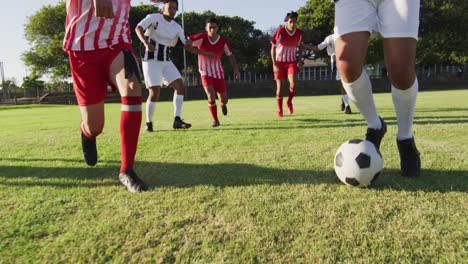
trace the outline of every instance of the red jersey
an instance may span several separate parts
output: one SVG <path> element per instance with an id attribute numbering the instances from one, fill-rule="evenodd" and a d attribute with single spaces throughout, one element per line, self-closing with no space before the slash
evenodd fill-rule
<path id="1" fill-rule="evenodd" d="M 197 47 L 200 50 L 212 52 L 216 55 L 213 57 L 209 57 L 199 54 L 198 59 L 199 71 L 202 76 L 207 76 L 220 79 L 224 79 L 224 72 L 221 60 L 223 53 L 229 56 L 233 53 L 230 45 L 228 41 L 223 37 L 219 35 L 217 39 L 213 43 L 209 38 L 208 33 L 200 33 L 189 36 L 189 39 L 193 42 L 193 46 Z"/>
<path id="2" fill-rule="evenodd" d="M 67 51 L 82 51 L 95 50 L 109 47 L 118 43 L 131 43 L 130 29 L 128 21 L 131 0 L 112 0 L 114 15 L 114 19 L 108 19 L 94 16 L 95 8 L 92 0 L 66 0 L 66 9 L 67 13 L 65 25 L 66 30 L 62 48 Z"/>
<path id="3" fill-rule="evenodd" d="M 296 53 L 296 49 L 302 41 L 302 31 L 296 28 L 294 32 L 290 33 L 285 27 L 280 27 L 275 33 L 272 38 L 271 42 L 275 46 L 276 50 L 276 56 L 275 60 L 281 62 L 297 62 Z"/>

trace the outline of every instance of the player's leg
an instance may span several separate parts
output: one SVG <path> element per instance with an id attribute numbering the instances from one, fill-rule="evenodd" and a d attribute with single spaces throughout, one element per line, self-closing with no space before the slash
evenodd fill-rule
<path id="1" fill-rule="evenodd" d="M 283 117 L 283 92 L 285 85 L 285 79 L 276 79 L 276 98 L 278 113 L 277 111 L 277 116 L 279 117 Z"/>
<path id="2" fill-rule="evenodd" d="M 124 49 L 118 53 L 112 61 L 109 71 L 109 79 L 112 85 L 118 88 L 121 96 L 121 104 L 120 132 L 121 144 L 121 165 L 119 179 L 127 188 L 131 192 L 140 192 L 146 190 L 147 186 L 144 183 L 136 174 L 134 170 L 134 164 L 142 118 L 142 111 L 141 106 L 142 102 L 141 91 L 140 70 L 136 59 L 130 49 Z"/>
<path id="3" fill-rule="evenodd" d="M 287 102 L 288 112 L 289 114 L 293 114 L 294 112 L 292 101 L 295 95 L 296 91 L 297 69 L 295 73 L 289 70 L 288 73 L 289 88 L 288 93 L 288 98 Z M 295 64 L 293 67 L 297 67 Z"/>
<path id="4" fill-rule="evenodd" d="M 392 98 L 396 113 L 398 126 L 397 143 L 400 154 L 400 163 L 403 177 L 416 177 L 420 175 L 420 160 L 419 153 L 416 147 L 412 131 L 418 87 L 418 82 L 416 77 L 415 68 L 416 49 L 419 21 L 419 1 L 388 0 L 381 5 L 379 9 L 379 14 L 381 18 L 381 32 L 384 38 L 384 56 L 388 72 L 388 75 L 392 85 Z"/>
<path id="5" fill-rule="evenodd" d="M 182 109 L 184 98 L 184 87 L 183 82 L 181 78 L 179 78 L 169 83 L 169 87 L 173 88 L 175 90 L 173 99 L 174 111 L 174 119 L 173 128 L 176 129 L 187 129 L 191 127 L 191 124 L 184 122 L 181 117 Z"/>
<path id="6" fill-rule="evenodd" d="M 142 61 L 142 68 L 146 86 L 148 89 L 149 94 L 146 103 L 146 110 L 145 114 L 146 120 L 146 125 L 145 130 L 148 132 L 154 132 L 153 121 L 153 117 L 156 109 L 156 105 L 159 100 L 162 80 L 162 63 L 154 60 Z"/>
<path id="7" fill-rule="evenodd" d="M 164 68 L 162 72 L 163 78 L 168 84 L 168 86 L 174 89 L 173 106 L 174 104 L 174 116 L 173 129 L 187 129 L 191 127 L 191 124 L 184 122 L 181 117 L 184 98 L 185 88 L 179 71 L 172 62 L 164 62 Z"/>
<path id="8" fill-rule="evenodd" d="M 227 90 L 226 84 L 224 78 L 220 79 L 214 79 L 214 89 L 218 96 L 219 100 L 221 103 L 221 107 L 223 115 L 226 116 L 228 113 L 227 105 L 228 101 Z"/>
<path id="9" fill-rule="evenodd" d="M 204 89 L 208 99 L 208 107 L 213 120 L 213 122 L 212 126 L 215 127 L 219 126 L 220 125 L 217 112 L 216 95 L 215 91 L 212 84 L 211 85 L 207 85 Z"/>
<path id="10" fill-rule="evenodd" d="M 218 95 L 218 97 L 221 103 L 222 112 L 225 117 L 228 113 L 227 105 L 228 101 L 228 99 L 227 92 L 225 91 L 223 92 L 217 93 Z"/>
<path id="11" fill-rule="evenodd" d="M 84 158 L 88 165 L 93 166 L 97 163 L 98 157 L 96 143 L 96 137 L 102 132 L 104 125 L 104 100 L 107 95 L 107 78 L 105 68 L 107 64 L 107 54 L 105 50 L 103 51 L 69 51 L 69 61 L 73 79 L 74 87 L 74 91 L 80 108 L 81 120 L 80 126 L 82 147 Z"/>
<path id="12" fill-rule="evenodd" d="M 153 86 L 148 88 L 149 93 L 148 96 L 146 103 L 146 126 L 145 130 L 148 132 L 153 132 L 153 121 L 152 123 L 153 118 L 156 108 L 156 104 L 159 100 L 160 96 L 160 91 L 161 87 L 159 86 Z"/>
<path id="13" fill-rule="evenodd" d="M 85 160 L 88 165 L 93 166 L 97 163 L 98 155 L 97 153 L 96 138 L 100 133 L 101 135 L 104 125 L 104 101 L 93 105 L 80 106 L 80 110 L 82 122 L 80 123 L 82 147 L 83 153 Z"/>
<path id="14" fill-rule="evenodd" d="M 367 122 L 368 128 L 366 135 L 366 139 L 374 143 L 379 150 L 381 141 L 386 131 L 386 126 L 382 119 L 378 116 L 373 97 L 371 83 L 369 77 L 363 68 L 368 45 L 369 32 L 354 32 L 342 36 L 337 39 L 336 43 L 337 65 L 340 72 L 343 86 L 349 97 L 357 107 Z"/>
<path id="15" fill-rule="evenodd" d="M 218 118 L 216 100 L 216 93 L 214 87 L 215 83 L 213 78 L 205 75 L 201 77 L 202 81 L 202 85 L 207 96 L 208 101 L 208 105 L 209 111 L 213 119 L 213 125 L 211 126 L 215 127 L 219 126 L 219 122 Z"/>
<path id="16" fill-rule="evenodd" d="M 278 72 L 274 72 L 274 77 L 276 84 L 276 98 L 278 111 L 277 114 L 278 117 L 283 117 L 283 97 L 285 86 L 285 81 L 287 77 L 287 64 L 283 62 L 276 62 L 276 66 L 277 66 L 279 71 Z"/>
<path id="17" fill-rule="evenodd" d="M 349 0 L 345 1 L 338 1 L 335 5 L 335 23 L 334 32 L 339 36 L 336 42 L 336 57 L 338 70 L 341 75 L 342 84 L 348 95 L 358 108 L 369 126 L 366 135 L 366 139 L 374 143 L 377 148 L 380 148 L 380 143 L 386 131 L 386 125 L 380 118 L 377 113 L 373 98 L 371 83 L 368 75 L 363 69 L 368 46 L 368 40 L 371 32 L 376 29 L 378 18 L 376 10 L 376 5 L 373 1 L 361 0 Z"/>
<path id="18" fill-rule="evenodd" d="M 336 59 L 335 55 L 331 55 L 333 56 L 330 56 L 331 67 L 331 71 L 332 77 L 336 72 L 336 77 L 335 77 L 337 81 L 341 81 L 341 77 L 338 70 L 337 69 L 336 63 Z M 347 94 L 346 93 L 346 92 L 342 86 L 340 88 L 342 96 L 341 100 L 340 109 L 341 111 L 345 111 L 346 107 L 345 102 L 343 95 Z M 349 99 L 348 100 L 349 102 Z"/>
<path id="19" fill-rule="evenodd" d="M 340 90 L 342 97 L 342 111 L 346 112 L 344 113 L 347 114 L 352 114 L 352 112 L 349 103 L 349 97 L 346 92 L 342 85 L 341 87 L 340 85 Z"/>

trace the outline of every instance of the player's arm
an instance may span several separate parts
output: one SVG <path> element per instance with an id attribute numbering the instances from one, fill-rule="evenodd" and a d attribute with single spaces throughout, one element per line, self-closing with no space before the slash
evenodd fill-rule
<path id="1" fill-rule="evenodd" d="M 298 46 L 298 53 L 297 62 L 297 66 L 299 70 L 302 70 L 303 66 L 304 63 L 303 63 L 302 59 L 304 51 L 304 49 L 301 44 L 299 45 Z"/>
<path id="2" fill-rule="evenodd" d="M 135 29 L 135 31 L 139 39 L 149 52 L 154 52 L 155 48 L 148 40 L 144 34 L 144 29 L 141 25 L 137 25 L 137 26 Z"/>
<path id="3" fill-rule="evenodd" d="M 320 51 L 320 48 L 319 50 L 318 46 L 306 44 L 305 43 L 301 43 L 301 45 L 303 48 L 303 49 L 307 50 L 316 51 Z"/>
<path id="4" fill-rule="evenodd" d="M 214 53 L 213 52 L 201 50 L 194 46 L 193 47 L 193 42 L 189 39 L 187 39 L 184 45 L 184 49 L 189 52 L 193 54 L 202 55 L 209 57 L 214 57 Z"/>
<path id="5" fill-rule="evenodd" d="M 233 54 L 232 54 L 228 56 L 228 58 L 234 70 L 234 74 L 236 79 L 239 79 L 240 73 L 237 63 L 237 62 Z"/>
<path id="6" fill-rule="evenodd" d="M 279 69 L 276 64 L 276 47 L 273 43 L 271 49 L 271 54 L 273 69 L 274 72 L 279 72 Z"/>
<path id="7" fill-rule="evenodd" d="M 155 48 L 153 44 L 150 43 L 148 38 L 145 35 L 145 30 L 152 26 L 154 21 L 154 17 L 150 14 L 151 15 L 147 15 L 144 19 L 139 22 L 135 29 L 136 34 L 139 39 L 149 52 L 154 52 Z"/>
<path id="8" fill-rule="evenodd" d="M 95 9 L 94 15 L 97 17 L 110 18 L 114 18 L 114 16 L 112 0 L 93 0 Z"/>

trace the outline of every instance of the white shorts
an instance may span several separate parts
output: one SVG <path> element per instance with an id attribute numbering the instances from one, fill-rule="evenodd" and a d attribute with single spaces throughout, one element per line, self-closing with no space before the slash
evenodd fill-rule
<path id="1" fill-rule="evenodd" d="M 166 61 L 148 60 L 146 61 L 142 61 L 142 68 L 146 86 L 147 88 L 155 86 L 169 85 L 169 84 L 178 79 L 182 79 L 180 73 L 173 63 L 172 61 Z"/>
<path id="2" fill-rule="evenodd" d="M 335 5 L 335 21 L 334 32 L 338 37 L 349 33 L 367 31 L 371 33 L 378 32 L 384 38 L 398 38 L 405 37 L 418 38 L 419 18 L 420 0 L 339 0 Z"/>

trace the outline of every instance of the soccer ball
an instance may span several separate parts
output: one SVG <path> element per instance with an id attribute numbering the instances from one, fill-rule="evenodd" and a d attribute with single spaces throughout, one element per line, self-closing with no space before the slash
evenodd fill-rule
<path id="1" fill-rule="evenodd" d="M 345 184 L 356 187 L 366 187 L 373 183 L 379 176 L 383 168 L 383 160 L 380 153 L 377 150 L 374 144 L 367 140 L 358 139 L 354 139 L 345 142 L 338 148 L 334 160 L 334 168 L 337 176 Z"/>

